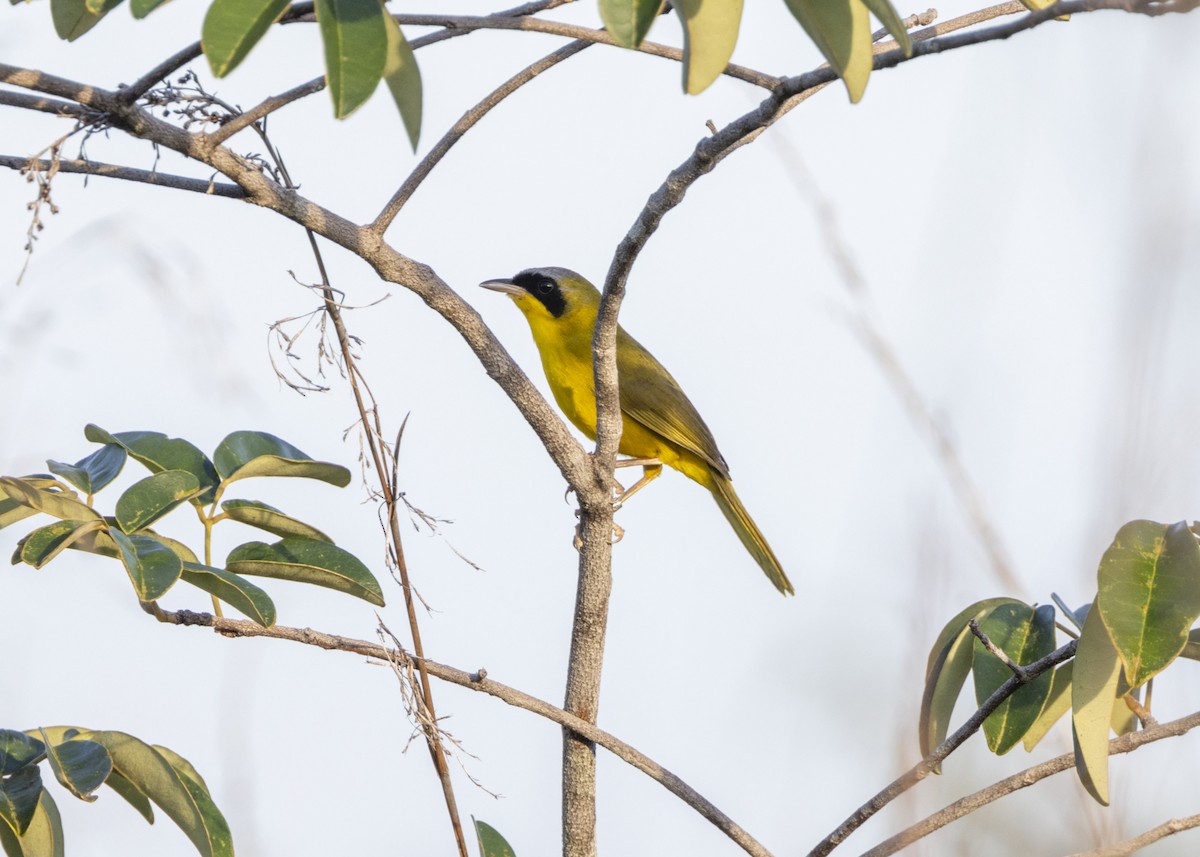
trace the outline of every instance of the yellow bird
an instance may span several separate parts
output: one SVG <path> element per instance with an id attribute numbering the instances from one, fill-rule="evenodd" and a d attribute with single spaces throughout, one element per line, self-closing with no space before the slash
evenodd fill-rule
<path id="1" fill-rule="evenodd" d="M 617 499 L 625 499 L 661 473 L 661 464 L 668 465 L 708 489 L 747 550 L 782 594 L 795 593 L 776 556 L 735 493 L 726 464 L 708 427 L 673 377 L 647 350 L 618 326 L 617 363 L 623 428 L 618 451 L 635 459 L 656 459 L 645 467 L 643 478 Z M 590 438 L 595 439 L 596 423 L 592 341 L 601 295 L 591 283 L 573 271 L 557 267 L 526 269 L 510 279 L 487 280 L 480 286 L 510 295 L 529 323 L 554 398 L 569 420 Z"/>

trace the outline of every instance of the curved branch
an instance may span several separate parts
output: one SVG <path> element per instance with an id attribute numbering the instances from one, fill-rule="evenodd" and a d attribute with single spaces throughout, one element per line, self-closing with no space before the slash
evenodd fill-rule
<path id="1" fill-rule="evenodd" d="M 1200 814 L 1178 819 L 1172 819 L 1135 837 L 1129 839 L 1115 845 L 1075 854 L 1070 857 L 1128 857 L 1151 844 L 1174 834 L 1200 826 Z"/>
<path id="2" fill-rule="evenodd" d="M 518 89 L 545 71 L 590 46 L 591 42 L 577 40 L 540 59 L 508 80 L 471 108 L 448 130 L 413 170 L 368 228 L 377 235 L 382 235 L 424 180 L 457 142 L 494 107 Z"/>
<path id="3" fill-rule="evenodd" d="M 772 857 L 768 850 L 699 793 L 676 775 L 641 752 L 590 722 L 531 695 L 488 678 L 486 669 L 471 673 L 424 658 L 423 663 L 429 674 L 449 683 L 490 695 L 514 707 L 529 711 L 583 736 L 644 773 L 688 804 L 754 857 Z M 416 663 L 414 657 L 402 650 L 390 649 L 375 643 L 319 632 L 311 629 L 280 626 L 265 628 L 251 621 L 216 617 L 210 614 L 183 610 L 175 612 L 161 610 L 152 605 L 144 605 L 145 609 L 161 621 L 176 625 L 210 627 L 225 637 L 264 637 L 291 641 L 326 649 L 353 653 L 385 661 L 398 660 Z"/>
<path id="4" fill-rule="evenodd" d="M 981 728 L 984 721 L 1010 696 L 1028 682 L 1074 656 L 1078 642 L 1073 640 L 1049 655 L 1024 667 L 1024 676 L 1014 675 L 1002 684 L 961 727 L 914 767 L 899 777 L 864 804 L 810 851 L 808 857 L 823 857 L 832 851 L 862 824 L 890 802 L 925 778 L 972 735 Z"/>
<path id="5" fill-rule="evenodd" d="M 594 488 L 592 471 L 582 447 L 483 321 L 476 311 L 430 268 L 400 253 L 368 230 L 278 184 L 251 163 L 224 146 L 214 145 L 202 134 L 192 134 L 134 105 L 126 105 L 112 92 L 43 73 L 0 63 L 0 81 L 70 99 L 107 115 L 105 120 L 135 136 L 157 144 L 214 168 L 235 182 L 244 191 L 246 201 L 279 213 L 352 252 L 371 265 L 382 279 L 413 291 L 460 333 L 491 378 L 503 389 L 533 429 L 570 485 L 586 490 Z"/>
<path id="6" fill-rule="evenodd" d="M 400 13 L 392 16 L 400 24 L 419 26 L 438 26 L 464 33 L 480 30 L 512 30 L 547 34 L 616 47 L 622 47 L 607 31 L 531 17 L 512 17 L 501 14 L 485 16 L 462 16 Z M 782 79 L 744 66 L 729 64 L 721 74 L 767 89 L 772 89 Z M 644 42 L 633 51 L 682 62 L 683 50 L 652 42 Z"/>
<path id="7" fill-rule="evenodd" d="M 946 807 L 865 852 L 861 857 L 886 857 L 963 816 L 1007 795 L 1032 785 L 1040 780 L 1074 768 L 1074 753 L 1067 753 L 1026 769 L 950 804 Z M 1109 755 L 1129 753 L 1144 745 L 1168 738 L 1180 736 L 1200 725 L 1200 711 L 1181 718 L 1111 740 L 1108 749 Z"/>
<path id="8" fill-rule="evenodd" d="M 786 79 L 756 108 L 698 143 L 693 152 L 650 197 L 627 234 L 618 245 L 606 281 L 606 292 L 610 287 L 620 296 L 632 265 L 666 213 L 679 204 L 693 184 L 732 152 L 754 139 L 795 105 L 794 99 L 805 97 L 813 90 L 837 80 L 837 74 L 827 64 L 812 71 Z M 899 48 L 881 51 L 874 56 L 873 69 L 891 68 L 922 57 L 989 41 L 1003 40 L 1061 16 L 1104 10 L 1117 10 L 1153 16 L 1170 13 L 1185 13 L 1200 5 L 1200 0 L 1172 0 L 1160 3 L 1153 0 L 1061 0 L 1046 9 L 1030 13 L 1021 19 L 989 28 L 951 35 L 945 34 L 1000 16 L 1024 10 L 1023 6 L 1015 2 L 1001 4 L 926 28 L 913 34 L 913 54 L 907 58 Z M 602 309 L 601 320 L 608 320 Z"/>
<path id="9" fill-rule="evenodd" d="M 245 199 L 245 193 L 238 185 L 163 173 L 87 160 L 63 159 L 56 162 L 57 172 L 83 174 L 137 182 L 235 199 Z M 51 168 L 51 160 L 37 159 L 0 154 L 0 166 L 21 170 L 30 166 L 43 171 Z"/>

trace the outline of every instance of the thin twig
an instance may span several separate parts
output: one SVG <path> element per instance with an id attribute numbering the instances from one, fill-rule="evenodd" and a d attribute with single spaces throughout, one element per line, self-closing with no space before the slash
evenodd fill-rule
<path id="1" fill-rule="evenodd" d="M 429 675 L 461 687 L 491 695 L 512 706 L 536 714 L 586 738 L 641 771 L 696 810 L 748 853 L 757 857 L 770 857 L 770 852 L 698 792 L 670 771 L 631 746 L 588 721 L 538 698 L 489 678 L 486 669 L 472 673 L 425 658 L 422 663 Z M 384 661 L 396 659 L 416 661 L 415 657 L 401 650 L 389 649 L 377 644 L 303 628 L 276 626 L 265 628 L 251 621 L 217 617 L 207 613 L 188 611 L 165 611 L 155 605 L 143 605 L 144 609 L 163 622 L 176 625 L 208 627 L 225 637 L 262 637 L 291 641 L 324 649 L 349 652 Z"/>
<path id="2" fill-rule="evenodd" d="M 1073 768 L 1075 763 L 1074 753 L 1067 753 L 1035 765 L 960 799 L 886 840 L 863 854 L 862 857 L 887 857 L 954 821 L 988 804 L 1049 777 Z M 1147 744 L 1168 738 L 1181 736 L 1200 725 L 1200 711 L 1149 729 L 1129 733 L 1121 737 L 1110 740 L 1108 749 L 1109 755 L 1129 753 Z"/>
<path id="3" fill-rule="evenodd" d="M 1077 646 L 1077 641 L 1071 641 L 1047 656 L 1024 667 L 1026 679 L 1015 675 L 1003 683 L 964 724 L 916 765 L 899 777 L 861 806 L 810 851 L 808 857 L 823 857 L 831 852 L 866 821 L 893 800 L 925 778 L 982 726 L 983 722 L 1010 696 L 1028 682 L 1074 656 Z"/>
<path id="4" fill-rule="evenodd" d="M 1024 667 L 1015 662 L 1010 656 L 994 643 L 981 628 L 978 621 L 973 618 L 968 623 L 968 627 L 982 644 L 988 652 L 1000 660 L 1024 683 L 1030 680 Z"/>
<path id="5" fill-rule="evenodd" d="M 421 184 L 455 144 L 493 108 L 518 89 L 545 71 L 587 48 L 592 43 L 584 41 L 575 41 L 536 61 L 512 77 L 463 114 L 459 119 L 442 137 L 411 172 L 368 228 L 381 236 Z"/>
<path id="6" fill-rule="evenodd" d="M 0 91 L 0 106 L 6 106 L 48 113 L 54 115 L 76 118 L 86 115 L 87 111 L 74 103 L 16 92 Z"/>
<path id="7" fill-rule="evenodd" d="M 332 321 L 360 421 L 387 511 L 388 525 L 385 532 L 389 540 L 391 555 L 399 574 L 415 655 L 421 690 L 418 721 L 421 725 L 442 790 L 460 857 L 468 857 L 468 850 L 443 746 L 441 731 L 438 727 L 429 675 L 424 666 L 424 650 L 398 522 L 397 500 L 388 477 L 381 445 L 378 405 L 372 395 L 369 409 L 365 402 L 359 373 L 349 334 L 345 325 L 314 231 L 306 226 L 305 231 L 319 271 L 325 312 Z M 264 131 L 259 126 L 258 131 L 288 187 L 294 190 L 295 186 L 283 161 Z M 374 415 L 375 425 L 373 429 L 368 412 Z"/>
<path id="8" fill-rule="evenodd" d="M 202 44 L 198 41 L 187 46 L 161 62 L 130 85 L 119 87 L 118 97 L 125 105 L 131 105 L 157 84 L 188 63 L 200 57 L 203 53 Z"/>
<path id="9" fill-rule="evenodd" d="M 75 173 L 137 182 L 235 199 L 245 199 L 245 192 L 234 184 L 181 176 L 88 160 L 65 159 L 57 161 L 57 172 Z M 31 159 L 0 154 L 0 167 L 19 169 L 28 165 L 40 171 L 50 168 L 50 161 L 43 159 Z"/>
<path id="10" fill-rule="evenodd" d="M 1078 852 L 1069 857 L 1127 857 L 1162 839 L 1180 832 L 1200 827 L 1200 814 L 1178 819 L 1172 819 L 1135 837 L 1114 845 L 1084 852 Z"/>
<path id="11" fill-rule="evenodd" d="M 227 121 L 217 130 L 209 134 L 210 144 L 220 145 L 235 134 L 272 113 L 300 99 L 325 89 L 326 83 L 323 76 L 299 85 L 279 95 L 268 98 L 249 110 L 239 113 Z"/>

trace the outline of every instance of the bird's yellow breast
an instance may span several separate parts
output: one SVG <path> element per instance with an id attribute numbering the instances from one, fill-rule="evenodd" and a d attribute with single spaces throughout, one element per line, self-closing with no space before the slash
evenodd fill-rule
<path id="1" fill-rule="evenodd" d="M 571 423 L 591 439 L 596 437 L 596 405 L 591 344 L 596 316 L 595 308 L 584 306 L 555 319 L 536 300 L 522 298 L 516 301 L 527 317 L 551 391 L 558 406 Z M 709 482 L 708 466 L 697 457 L 631 418 L 623 409 L 619 453 L 636 458 L 654 458 L 705 485 Z M 631 345 L 618 341 L 618 372 L 624 375 L 622 345 L 628 350 Z M 621 340 L 627 339 L 622 330 Z"/>

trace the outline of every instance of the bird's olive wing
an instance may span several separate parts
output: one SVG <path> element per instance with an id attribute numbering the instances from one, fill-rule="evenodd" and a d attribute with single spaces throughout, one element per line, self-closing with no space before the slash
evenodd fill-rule
<path id="1" fill-rule="evenodd" d="M 630 337 L 623 337 L 626 341 L 618 344 L 621 410 L 627 416 L 672 443 L 704 460 L 718 472 L 728 477 L 728 470 L 710 430 L 676 381 L 656 359 Z"/>

